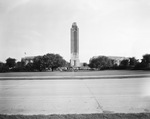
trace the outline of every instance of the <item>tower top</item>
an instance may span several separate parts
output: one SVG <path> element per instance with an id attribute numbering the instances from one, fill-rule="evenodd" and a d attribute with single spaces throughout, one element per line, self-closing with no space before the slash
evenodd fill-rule
<path id="1" fill-rule="evenodd" d="M 77 30 L 78 28 L 77 23 L 75 22 L 73 22 L 72 27 L 72 29 Z"/>
<path id="2" fill-rule="evenodd" d="M 75 22 L 73 22 L 72 26 L 77 26 L 77 23 Z"/>

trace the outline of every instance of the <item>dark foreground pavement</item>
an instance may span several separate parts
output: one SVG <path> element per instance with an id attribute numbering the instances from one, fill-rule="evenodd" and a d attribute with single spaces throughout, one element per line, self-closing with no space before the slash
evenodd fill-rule
<path id="1" fill-rule="evenodd" d="M 132 114 L 122 114 L 118 113 L 116 114 L 75 114 L 59 115 L 27 115 L 29 116 L 25 115 L 0 115 L 0 119 L 150 119 L 150 113 L 146 113 Z"/>

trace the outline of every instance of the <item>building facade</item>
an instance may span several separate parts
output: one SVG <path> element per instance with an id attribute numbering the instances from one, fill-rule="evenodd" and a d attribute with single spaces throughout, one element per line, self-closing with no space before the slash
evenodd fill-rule
<path id="1" fill-rule="evenodd" d="M 21 62 L 24 62 L 26 66 L 28 63 L 33 63 L 33 58 L 34 60 L 35 56 L 27 56 L 29 57 L 25 57 L 21 59 Z"/>
<path id="2" fill-rule="evenodd" d="M 80 67 L 79 54 L 79 29 L 75 21 L 72 25 L 71 30 L 71 56 L 70 65 L 73 67 Z"/>
<path id="3" fill-rule="evenodd" d="M 118 67 L 119 66 L 122 60 L 129 59 L 128 57 L 124 57 L 114 56 L 108 56 L 108 58 L 114 61 L 114 65 L 115 63 Z"/>

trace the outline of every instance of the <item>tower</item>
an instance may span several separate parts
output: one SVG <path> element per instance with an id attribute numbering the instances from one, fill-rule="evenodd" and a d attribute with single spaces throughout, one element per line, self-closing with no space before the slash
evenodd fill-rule
<path id="1" fill-rule="evenodd" d="M 71 30 L 71 58 L 70 63 L 72 67 L 79 67 L 80 66 L 79 59 L 79 29 L 75 21 L 72 25 Z"/>

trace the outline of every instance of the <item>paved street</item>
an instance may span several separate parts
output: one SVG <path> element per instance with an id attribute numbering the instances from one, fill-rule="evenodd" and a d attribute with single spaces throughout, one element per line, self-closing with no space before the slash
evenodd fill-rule
<path id="1" fill-rule="evenodd" d="M 0 114 L 62 114 L 83 113 L 115 113 L 119 112 L 124 113 L 131 113 L 150 112 L 150 78 L 125 78 L 123 79 L 98 79 L 90 80 L 92 79 L 76 80 L 0 80 Z"/>

